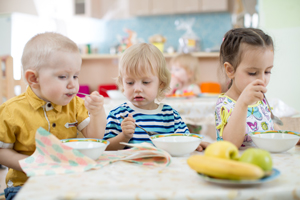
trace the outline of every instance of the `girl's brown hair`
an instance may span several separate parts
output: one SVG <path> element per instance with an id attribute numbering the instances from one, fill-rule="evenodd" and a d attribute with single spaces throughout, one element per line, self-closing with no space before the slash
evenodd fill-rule
<path id="1" fill-rule="evenodd" d="M 270 48 L 274 51 L 273 41 L 271 37 L 263 32 L 262 30 L 253 28 L 238 28 L 230 30 L 226 33 L 223 39 L 223 41 L 220 48 L 220 57 L 221 69 L 223 72 L 224 68 L 223 64 L 226 62 L 230 63 L 233 67 L 235 72 L 240 62 L 241 64 L 241 60 L 247 49 L 247 45 L 254 47 Z M 231 82 L 228 88 L 230 88 L 232 81 L 231 79 Z"/>

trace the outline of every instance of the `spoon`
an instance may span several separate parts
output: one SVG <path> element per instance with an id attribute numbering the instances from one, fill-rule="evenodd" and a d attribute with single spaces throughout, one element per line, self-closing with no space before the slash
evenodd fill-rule
<path id="1" fill-rule="evenodd" d="M 150 136 L 156 135 L 159 134 L 159 133 L 151 131 L 148 131 L 143 128 L 135 123 L 135 125 L 143 130 Z M 125 119 L 125 117 L 121 116 L 122 119 Z"/>
<path id="2" fill-rule="evenodd" d="M 77 94 L 88 96 L 91 96 L 88 94 L 78 92 Z"/>
<path id="3" fill-rule="evenodd" d="M 266 98 L 265 94 L 262 95 L 264 95 L 264 99 L 265 99 L 270 109 L 271 115 L 271 119 L 277 124 L 281 126 L 283 125 L 283 123 L 278 117 L 273 114 L 271 107 L 267 99 Z"/>

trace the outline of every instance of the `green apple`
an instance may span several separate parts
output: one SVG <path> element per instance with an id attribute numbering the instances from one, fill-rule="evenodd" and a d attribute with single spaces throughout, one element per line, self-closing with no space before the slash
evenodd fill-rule
<path id="1" fill-rule="evenodd" d="M 204 153 L 205 156 L 216 157 L 226 159 L 230 159 L 237 160 L 239 155 L 238 148 L 232 143 L 228 141 L 218 141 L 209 145 L 206 149 Z"/>
<path id="2" fill-rule="evenodd" d="M 272 162 L 272 158 L 269 152 L 265 150 L 257 148 L 249 148 L 243 152 L 239 160 L 239 161 L 249 163 L 254 164 L 260 167 L 265 171 L 271 171 L 273 163 Z"/>

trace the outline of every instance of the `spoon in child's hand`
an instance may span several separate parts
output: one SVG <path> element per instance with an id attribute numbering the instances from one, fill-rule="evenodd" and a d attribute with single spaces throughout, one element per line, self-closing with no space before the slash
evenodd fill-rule
<path id="1" fill-rule="evenodd" d="M 263 92 L 264 98 L 266 101 L 269 107 L 271 115 L 271 119 L 277 124 L 281 126 L 283 125 L 283 123 L 278 117 L 274 115 L 268 101 L 266 98 L 264 93 Z"/>
<path id="2" fill-rule="evenodd" d="M 156 135 L 159 134 L 159 133 L 151 131 L 148 131 L 143 128 L 135 123 L 135 125 L 143 130 L 150 136 Z M 125 117 L 121 116 L 119 116 L 123 119 L 125 119 Z"/>

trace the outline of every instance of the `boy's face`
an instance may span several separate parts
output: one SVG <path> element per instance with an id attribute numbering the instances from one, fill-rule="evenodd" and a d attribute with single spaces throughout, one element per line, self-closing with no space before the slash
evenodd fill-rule
<path id="1" fill-rule="evenodd" d="M 157 106 L 154 101 L 158 93 L 159 87 L 159 80 L 157 76 L 155 75 L 146 75 L 142 77 L 134 77 L 125 75 L 123 78 L 123 83 L 124 93 L 127 99 L 135 106 L 139 108 L 148 110 L 152 110 L 157 108 Z"/>
<path id="2" fill-rule="evenodd" d="M 58 105 L 67 105 L 77 93 L 79 89 L 79 84 L 78 80 L 79 72 L 81 68 L 81 57 L 79 53 L 63 52 L 54 52 L 48 57 L 46 66 L 41 67 L 38 73 L 38 80 L 39 88 L 36 95 L 43 100 L 52 102 Z"/>
<path id="3" fill-rule="evenodd" d="M 261 49 L 250 49 L 246 50 L 246 51 L 242 57 L 241 63 L 238 66 L 233 76 L 233 83 L 230 89 L 234 91 L 237 95 L 240 95 L 247 86 L 250 83 L 257 79 L 261 79 L 264 83 L 265 88 L 266 87 L 270 81 L 271 71 L 273 67 L 274 54 L 272 50 L 269 48 L 265 49 L 263 48 Z"/>

